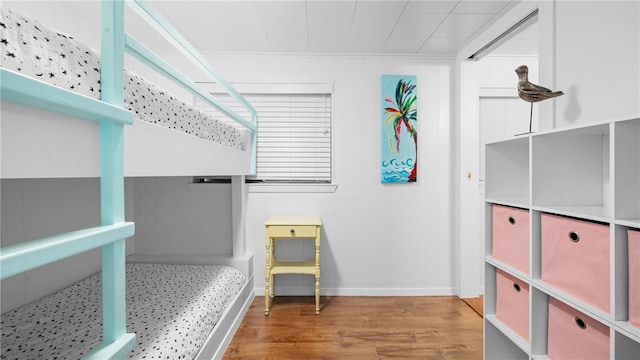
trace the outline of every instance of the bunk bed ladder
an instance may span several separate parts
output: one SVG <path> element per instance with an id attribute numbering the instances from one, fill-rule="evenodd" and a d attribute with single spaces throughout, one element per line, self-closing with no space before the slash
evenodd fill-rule
<path id="1" fill-rule="evenodd" d="M 102 0 L 101 101 L 96 100 L 22 75 L 0 67 L 1 86 L 0 99 L 84 119 L 98 122 L 100 139 L 101 226 L 79 230 L 0 248 L 0 278 L 3 279 L 98 247 L 102 248 L 103 338 L 101 344 L 86 355 L 85 359 L 124 359 L 135 346 L 135 334 L 126 333 L 126 318 L 125 240 L 134 234 L 134 224 L 124 220 L 124 126 L 133 123 L 133 113 L 124 110 L 124 4 L 122 0 Z"/>
<path id="2" fill-rule="evenodd" d="M 136 343 L 136 334 L 126 333 L 126 284 L 125 269 L 126 255 L 125 240 L 136 232 L 133 222 L 125 222 L 124 205 L 124 126 L 133 124 L 133 113 L 124 109 L 124 54 L 125 50 L 159 72 L 191 91 L 252 132 L 252 161 L 251 172 L 255 173 L 257 118 L 255 109 L 228 83 L 217 72 L 162 16 L 142 0 L 102 0 L 101 91 L 101 100 L 97 100 L 0 67 L 0 100 L 13 102 L 78 118 L 97 122 L 99 127 L 99 142 L 101 202 L 101 226 L 79 230 L 0 248 L 0 280 L 62 259 L 97 248 L 102 247 L 103 340 L 101 344 L 86 355 L 84 359 L 124 359 Z M 125 1 L 183 53 L 221 85 L 249 111 L 251 119 L 247 120 L 231 110 L 125 33 L 124 24 L 124 9 Z"/>
<path id="3" fill-rule="evenodd" d="M 90 352 L 85 359 L 100 359 L 111 358 L 124 359 L 129 351 L 135 346 L 135 334 L 126 333 L 126 279 L 125 268 L 126 258 L 125 239 L 123 238 L 102 247 L 103 339 L 102 344 Z M 101 195 L 101 225 L 124 223 L 125 219 L 124 208 L 124 124 L 102 121 L 99 126 Z M 125 36 L 124 21 L 124 2 L 120 0 L 102 0 L 101 24 L 102 28 L 101 55 L 101 100 L 120 108 L 124 108 L 124 40 Z"/>

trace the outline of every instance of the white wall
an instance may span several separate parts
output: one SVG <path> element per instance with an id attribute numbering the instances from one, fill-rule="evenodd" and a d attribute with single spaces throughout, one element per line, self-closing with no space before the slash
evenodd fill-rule
<path id="1" fill-rule="evenodd" d="M 544 130 L 616 119 L 632 118 L 640 116 L 640 33 L 640 1 L 578 1 L 557 0 L 553 1 L 522 1 L 495 24 L 460 51 L 457 61 L 463 61 L 480 47 L 489 42 L 531 11 L 539 9 L 539 83 L 555 90 L 563 90 L 566 94 L 553 100 L 539 103 L 540 124 L 539 129 Z"/>
<path id="2" fill-rule="evenodd" d="M 566 95 L 534 106 L 539 115 L 538 127 L 539 131 L 615 119 L 640 117 L 640 65 L 640 3 L 636 1 L 567 1 L 563 0 L 547 1 L 521 1 L 513 9 L 462 49 L 456 58 L 454 76 L 460 85 L 469 83 L 469 75 L 462 72 L 469 56 L 501 34 L 533 11 L 539 9 L 539 41 L 538 82 L 550 88 L 564 91 Z M 478 98 L 477 93 L 459 85 L 454 94 L 460 94 L 460 99 L 456 98 L 454 121 L 454 161 L 461 161 L 454 172 L 455 185 L 453 194 L 456 212 L 454 219 L 454 243 L 459 250 L 454 253 L 464 259 L 470 239 L 461 234 L 470 223 L 465 216 L 476 216 L 468 210 L 477 208 L 477 196 L 467 196 L 470 183 L 461 180 L 475 162 L 469 160 L 470 153 L 464 149 L 470 137 L 468 126 L 469 117 L 465 110 L 471 98 Z M 472 283 L 474 274 L 461 270 L 461 287 L 465 293 L 465 282 Z M 478 78 L 480 72 L 475 72 L 470 76 Z M 457 261 L 465 264 L 465 259 Z"/>
<path id="3" fill-rule="evenodd" d="M 49 236 L 100 225 L 100 181 L 96 178 L 61 178 L 59 179 L 2 179 L 0 183 L 1 197 L 1 207 L 0 246 L 4 247 Z M 52 293 L 100 271 L 101 257 L 98 249 L 37 268 L 2 280 L 1 285 L 1 305 L 4 312 Z M 125 183 L 125 210 L 127 221 L 131 221 L 132 209 L 130 181 Z M 127 240 L 127 252 L 131 253 L 131 241 Z"/>
<path id="4" fill-rule="evenodd" d="M 486 231 L 485 216 L 485 143 L 511 138 L 515 135 L 529 132 L 530 105 L 517 96 L 517 76 L 514 70 L 521 65 L 527 65 L 529 69 L 529 80 L 538 83 L 538 64 L 537 57 L 511 57 L 489 56 L 479 61 L 478 87 L 480 96 L 478 125 L 479 147 L 472 155 L 474 159 L 479 159 L 478 184 L 478 200 L 477 204 L 479 216 L 478 247 L 479 269 L 478 273 L 480 284 L 484 283 L 485 235 Z M 533 121 L 532 128 L 534 132 L 538 129 L 538 119 L 539 109 L 535 106 L 533 114 Z M 484 287 L 482 286 L 481 292 L 484 293 Z"/>
<path id="5" fill-rule="evenodd" d="M 283 214 L 308 214 L 321 216 L 324 224 L 322 235 L 321 258 L 322 273 L 321 286 L 323 294 L 360 295 L 448 294 L 454 293 L 452 280 L 454 270 L 451 251 L 451 177 L 450 65 L 446 62 L 434 62 L 411 58 L 326 56 L 252 56 L 210 55 L 211 61 L 230 82 L 245 83 L 332 83 L 334 87 L 334 122 L 333 127 L 335 192 L 305 193 L 268 193 L 251 186 L 247 201 L 247 250 L 255 255 L 256 287 L 260 293 L 264 286 L 264 222 L 269 216 Z M 419 179 L 415 184 L 384 185 L 380 183 L 379 168 L 380 151 L 380 78 L 381 74 L 415 74 L 418 78 Z M 277 294 L 312 294 L 311 277 L 289 275 L 277 280 Z M 281 256 L 289 258 L 304 258 L 314 252 L 310 243 L 292 244 L 278 250 Z M 139 222 L 136 238 L 144 231 Z M 140 190 L 136 182 L 136 193 Z"/>
<path id="6" fill-rule="evenodd" d="M 335 193 L 315 194 L 250 193 L 248 198 L 247 231 L 250 251 L 255 254 L 255 267 L 260 274 L 264 266 L 264 232 L 263 222 L 271 215 L 286 214 L 316 214 L 322 217 L 324 225 L 321 258 L 322 273 L 321 286 L 325 293 L 352 295 L 447 294 L 453 293 L 452 280 L 450 202 L 450 66 L 446 63 L 430 63 L 420 60 L 353 58 L 274 58 L 261 60 L 258 71 L 243 74 L 248 80 L 334 82 L 334 179 L 338 187 Z M 387 185 L 380 184 L 379 166 L 380 152 L 380 78 L 382 74 L 417 74 L 419 103 L 418 108 L 418 183 Z M 276 283 L 276 292 L 311 294 L 310 279 L 303 283 L 299 277 L 293 276 Z M 312 253 L 308 247 L 291 247 L 290 254 L 304 251 Z M 231 68 L 222 72 L 233 78 L 237 76 Z M 264 279 L 257 278 L 256 288 L 264 286 Z M 224 68 L 222 59 L 216 58 L 218 68 Z M 246 58 L 247 64 L 256 60 Z"/>
<path id="7" fill-rule="evenodd" d="M 352 294 L 411 293 L 450 293 L 454 291 L 458 269 L 456 252 L 466 251 L 462 242 L 459 250 L 454 247 L 455 229 L 464 224 L 454 223 L 459 207 L 456 192 L 459 185 L 460 168 L 456 150 L 461 144 L 453 141 L 459 130 L 451 116 L 451 94 L 460 90 L 452 88 L 453 69 L 451 63 L 384 57 L 332 57 L 230 56 L 210 55 L 212 63 L 233 82 L 333 82 L 335 91 L 335 123 L 334 127 L 336 192 L 327 194 L 285 194 L 251 193 L 248 198 L 247 231 L 249 252 L 254 252 L 258 277 L 263 266 L 263 221 L 272 214 L 291 213 L 309 213 L 321 215 L 325 223 L 322 255 L 323 275 L 322 287 L 326 293 Z M 606 118 L 639 116 L 639 42 L 640 36 L 638 2 L 547 2 L 541 1 L 541 82 L 568 94 L 553 101 L 553 125 L 559 127 L 602 120 Z M 419 149 L 419 183 L 407 185 L 381 185 L 378 178 L 379 137 L 378 120 L 379 76 L 385 73 L 418 74 L 420 100 Z M 310 286 L 294 276 L 278 283 L 287 293 L 310 292 Z M 291 256 L 303 249 L 288 249 Z M 264 285 L 258 280 L 255 285 L 259 288 Z M 541 104 L 542 115 L 547 104 Z"/>
<path id="8" fill-rule="evenodd" d="M 191 184 L 192 179 L 188 177 L 159 177 L 157 178 L 134 178 L 130 180 L 134 183 L 133 205 L 136 228 L 134 246 L 136 254 L 155 255 L 177 254 L 182 255 L 231 255 L 232 248 L 231 184 Z"/>
<path id="9" fill-rule="evenodd" d="M 346 56 L 240 56 L 209 54 L 211 63 L 232 82 L 251 82 L 334 83 L 334 179 L 338 189 L 332 193 L 250 193 L 247 199 L 247 230 L 248 251 L 255 255 L 256 287 L 263 288 L 262 270 L 264 266 L 264 222 L 269 216 L 277 214 L 318 214 L 324 221 L 322 253 L 322 293 L 345 294 L 449 294 L 454 292 L 455 269 L 452 252 L 451 117 L 451 64 L 446 61 L 427 61 L 417 58 Z M 185 180 L 165 179 L 156 181 L 134 181 L 137 251 L 150 253 L 211 251 L 223 254 L 227 249 L 207 246 L 210 238 L 201 230 L 195 231 L 193 216 L 211 212 L 212 218 L 224 219 L 230 210 L 222 210 L 208 203 L 201 203 L 185 190 Z M 419 146 L 419 178 L 416 184 L 384 185 L 380 183 L 379 169 L 380 149 L 380 78 L 381 74 L 410 74 L 418 76 Z M 278 282 L 278 289 L 290 293 L 311 293 L 311 283 L 304 282 L 295 275 Z M 178 194 L 192 197 L 191 202 L 165 200 Z M 188 221 L 169 223 L 165 220 L 175 215 L 189 217 Z M 53 27 L 73 32 L 68 23 L 53 23 Z M 303 249 L 293 247 L 282 252 L 294 256 Z M 24 4 L 29 14 L 41 8 Z M 160 203 L 174 207 L 167 210 L 154 207 Z M 145 76 L 149 71 L 136 69 L 135 62 L 130 66 Z M 229 199 L 225 192 L 218 194 L 224 203 Z M 46 14 L 35 14 L 49 25 Z M 174 239 L 196 235 L 188 241 Z M 159 193 L 165 194 L 168 198 L 154 198 Z M 215 196 L 205 195 L 212 202 L 217 201 Z M 78 23 L 77 28 L 90 26 Z"/>
<path id="10" fill-rule="evenodd" d="M 529 131 L 530 104 L 519 98 L 517 94 L 517 76 L 514 70 L 521 65 L 527 65 L 529 69 L 529 80 L 538 84 L 538 57 L 510 57 L 490 56 L 479 61 L 478 87 L 481 100 L 480 107 L 480 113 L 481 119 L 479 128 L 480 142 L 480 154 L 481 164 L 484 157 L 484 143 L 511 138 L 515 135 Z M 533 113 L 533 121 L 532 128 L 535 133 L 538 129 L 539 109 L 534 104 Z M 481 167 L 480 174 L 482 180 L 483 171 Z"/>
<path id="11" fill-rule="evenodd" d="M 556 101 L 556 127 L 560 127 L 618 119 L 640 117 L 640 1 L 556 1 L 555 6 L 555 32 L 552 36 L 555 40 L 555 67 L 556 87 L 566 93 Z"/>

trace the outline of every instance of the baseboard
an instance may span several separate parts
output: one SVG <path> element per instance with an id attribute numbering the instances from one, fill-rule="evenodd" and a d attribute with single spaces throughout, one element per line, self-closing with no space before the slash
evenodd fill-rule
<path id="1" fill-rule="evenodd" d="M 455 288 L 321 288 L 320 295 L 323 296 L 449 296 L 456 295 Z M 314 290 L 311 288 L 289 287 L 281 288 L 276 286 L 276 296 L 314 296 Z M 265 292 L 265 288 L 255 288 L 255 293 L 259 296 L 264 296 Z"/>

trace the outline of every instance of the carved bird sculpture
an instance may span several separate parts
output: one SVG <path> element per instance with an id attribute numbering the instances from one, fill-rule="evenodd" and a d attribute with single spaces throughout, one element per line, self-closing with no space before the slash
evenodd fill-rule
<path id="1" fill-rule="evenodd" d="M 518 76 L 518 96 L 524 100 L 531 103 L 529 134 L 531 131 L 532 115 L 533 107 L 533 103 L 560 96 L 564 94 L 562 91 L 553 91 L 547 88 L 529 82 L 528 77 L 528 67 L 525 65 L 520 65 L 515 71 Z"/>

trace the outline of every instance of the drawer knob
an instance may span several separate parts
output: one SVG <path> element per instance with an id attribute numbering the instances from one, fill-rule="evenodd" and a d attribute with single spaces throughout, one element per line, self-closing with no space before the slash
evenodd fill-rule
<path id="1" fill-rule="evenodd" d="M 580 239 L 579 235 L 575 231 L 571 231 L 570 233 L 569 231 L 569 237 L 572 242 L 578 242 Z"/>
<path id="2" fill-rule="evenodd" d="M 587 326 L 585 322 L 579 317 L 575 317 L 575 322 L 578 327 L 582 329 L 586 329 Z"/>
<path id="3" fill-rule="evenodd" d="M 519 292 L 521 291 L 521 288 L 519 284 L 515 283 L 514 282 L 513 286 L 516 291 Z"/>
<path id="4" fill-rule="evenodd" d="M 291 227 L 290 230 L 291 233 L 295 232 L 295 228 Z"/>
<path id="5" fill-rule="evenodd" d="M 513 217 L 511 215 L 508 219 L 508 220 L 511 225 L 515 225 L 516 221 L 517 220 Z"/>

